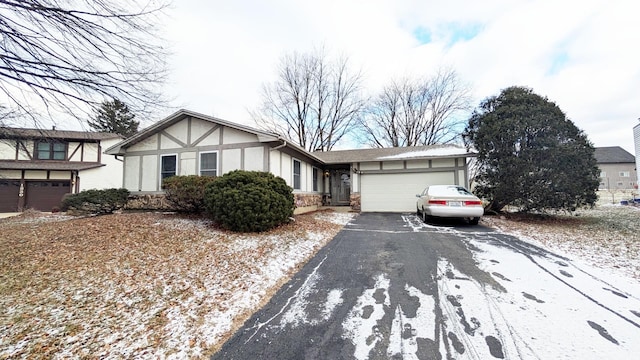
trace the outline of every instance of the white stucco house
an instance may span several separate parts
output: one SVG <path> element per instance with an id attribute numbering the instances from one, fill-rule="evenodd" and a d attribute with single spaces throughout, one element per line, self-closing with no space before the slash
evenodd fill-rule
<path id="1" fill-rule="evenodd" d="M 266 171 L 283 178 L 293 189 L 297 207 L 307 209 L 324 205 L 339 206 L 349 206 L 362 211 L 387 211 L 398 212 L 415 211 L 415 195 L 431 184 L 453 184 L 468 185 L 467 157 L 475 156 L 463 148 L 451 145 L 319 152 L 309 152 L 288 140 L 278 135 L 187 110 L 180 110 L 175 113 L 125 140 L 109 148 L 105 152 L 124 160 L 124 168 L 122 186 L 136 195 L 162 195 L 162 179 L 174 175 L 195 175 L 220 176 L 235 169 Z"/>

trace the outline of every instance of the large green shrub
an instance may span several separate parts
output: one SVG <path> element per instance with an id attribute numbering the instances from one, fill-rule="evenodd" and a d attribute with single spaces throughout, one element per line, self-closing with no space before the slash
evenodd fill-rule
<path id="1" fill-rule="evenodd" d="M 174 209 L 180 212 L 191 213 L 199 213 L 204 212 L 205 208 L 204 200 L 205 192 L 207 185 L 215 181 L 216 177 L 204 176 L 191 175 L 187 176 L 173 176 L 163 180 L 163 188 L 166 198 L 172 205 Z"/>
<path id="2" fill-rule="evenodd" d="M 98 214 L 108 214 L 125 206 L 128 200 L 129 190 L 121 188 L 119 189 L 113 188 L 111 189 L 97 190 L 95 189 L 83 191 L 79 193 L 69 195 L 64 198 L 62 202 L 62 211 L 77 211 Z"/>
<path id="3" fill-rule="evenodd" d="M 213 220 L 224 228 L 234 231 L 247 232 L 256 232 L 265 231 L 287 222 L 293 214 L 294 202 L 292 190 L 283 179 L 266 172 L 236 170 L 228 173 L 208 185 L 205 197 L 205 203 L 207 211 Z"/>

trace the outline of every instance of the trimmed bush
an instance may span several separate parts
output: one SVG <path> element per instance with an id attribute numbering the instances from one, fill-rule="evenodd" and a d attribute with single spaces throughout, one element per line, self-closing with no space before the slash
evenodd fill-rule
<path id="1" fill-rule="evenodd" d="M 201 213 L 205 211 L 204 197 L 207 186 L 214 181 L 216 177 L 192 175 L 187 176 L 174 176 L 164 179 L 162 188 L 165 192 L 166 199 L 170 202 L 173 208 L 177 211 L 187 213 Z"/>
<path id="2" fill-rule="evenodd" d="M 113 189 L 98 190 L 94 189 L 90 190 L 86 190 L 76 194 L 67 195 L 63 200 L 61 210 L 66 211 L 70 211 L 68 210 L 99 214 L 108 214 L 125 206 L 127 202 L 129 194 L 129 190 L 121 188 L 120 189 L 112 188 Z"/>
<path id="3" fill-rule="evenodd" d="M 294 197 L 291 189 L 282 178 L 276 177 L 270 173 L 266 172 L 235 170 L 219 177 L 216 181 L 208 185 L 205 195 L 205 206 L 210 217 L 223 228 L 240 232 L 259 232 L 268 230 L 289 221 L 293 214 L 294 206 Z"/>

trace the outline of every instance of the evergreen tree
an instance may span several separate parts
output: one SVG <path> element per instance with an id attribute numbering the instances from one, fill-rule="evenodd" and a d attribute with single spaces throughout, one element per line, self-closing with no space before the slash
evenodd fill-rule
<path id="1" fill-rule="evenodd" d="M 115 98 L 113 101 L 104 101 L 99 108 L 95 109 L 93 118 L 88 121 L 89 126 L 96 131 L 103 132 L 109 132 L 119 134 L 125 137 L 130 137 L 138 131 L 139 122 L 134 120 L 135 116 L 129 109 L 127 105 Z"/>
<path id="2" fill-rule="evenodd" d="M 594 148 L 585 134 L 574 125 L 556 104 L 534 93 L 531 89 L 520 87 L 509 87 L 498 95 L 485 99 L 469 120 L 464 135 L 465 143 L 478 151 L 477 159 L 479 167 L 474 192 L 489 201 L 488 211 L 500 212 L 507 205 L 516 206 L 524 211 L 565 210 L 572 211 L 581 206 L 593 206 L 597 199 L 598 178 L 599 172 L 594 155 Z"/>

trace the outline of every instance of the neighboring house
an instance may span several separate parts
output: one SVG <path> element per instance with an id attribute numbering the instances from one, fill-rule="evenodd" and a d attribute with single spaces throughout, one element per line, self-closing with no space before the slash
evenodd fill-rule
<path id="1" fill-rule="evenodd" d="M 122 162 L 113 156 L 103 156 L 103 150 L 121 141 L 122 137 L 116 134 L 72 131 L 28 129 L 0 127 L 0 212 L 9 212 L 22 211 L 29 208 L 45 211 L 51 211 L 60 206 L 63 195 L 70 193 L 76 193 L 86 189 L 120 187 L 122 183 Z"/>
<path id="2" fill-rule="evenodd" d="M 235 169 L 266 171 L 284 179 L 293 188 L 297 208 L 314 208 L 321 205 L 348 206 L 365 211 L 415 211 L 415 194 L 420 193 L 428 184 L 468 184 L 467 157 L 474 156 L 461 147 L 449 146 L 435 146 L 319 152 L 309 152 L 281 136 L 186 110 L 181 110 L 106 150 L 105 153 L 120 156 L 124 159 L 123 187 L 129 189 L 133 194 L 154 196 L 162 194 L 162 179 L 174 175 L 197 175 L 220 176 Z"/>
<path id="3" fill-rule="evenodd" d="M 597 165 L 600 170 L 600 181 L 599 190 L 631 190 L 637 188 L 636 158 L 631 154 L 619 146 L 613 146 L 611 147 L 597 147 L 594 154 L 596 159 Z"/>

